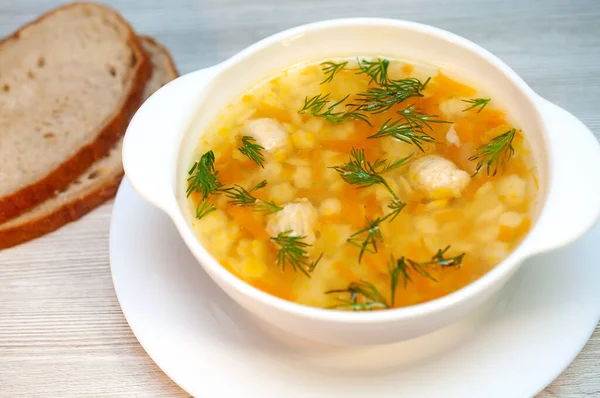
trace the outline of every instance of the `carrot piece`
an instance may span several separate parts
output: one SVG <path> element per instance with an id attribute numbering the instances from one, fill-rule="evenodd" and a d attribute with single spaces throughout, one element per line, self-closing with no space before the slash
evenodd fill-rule
<path id="1" fill-rule="evenodd" d="M 434 217 L 438 223 L 445 223 L 453 221 L 460 220 L 462 217 L 462 213 L 460 210 L 456 209 L 448 209 L 437 212 Z"/>
<path id="2" fill-rule="evenodd" d="M 342 190 L 342 194 L 344 199 L 342 202 L 342 209 L 341 213 L 344 214 L 345 221 L 349 223 L 354 227 L 360 228 L 365 226 L 366 222 L 364 216 L 364 209 L 359 199 L 358 194 L 355 187 L 350 185 L 345 184 Z"/>
<path id="3" fill-rule="evenodd" d="M 240 226 L 244 230 L 251 234 L 254 238 L 259 240 L 268 241 L 270 238 L 269 234 L 266 232 L 265 228 L 261 222 L 255 218 L 255 213 L 253 213 L 251 209 L 240 207 L 229 207 L 226 211 Z"/>
<path id="4" fill-rule="evenodd" d="M 473 88 L 452 79 L 441 72 L 437 72 L 439 73 L 432 79 L 432 83 L 434 92 L 446 98 L 455 97 L 467 96 L 471 96 L 476 94 L 476 90 Z"/>

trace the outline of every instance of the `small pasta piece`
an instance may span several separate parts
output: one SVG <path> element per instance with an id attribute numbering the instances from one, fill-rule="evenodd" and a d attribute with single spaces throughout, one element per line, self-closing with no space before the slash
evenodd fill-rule
<path id="1" fill-rule="evenodd" d="M 526 198 L 526 181 L 518 176 L 513 174 L 512 175 L 504 176 L 496 182 L 496 189 L 501 200 L 509 206 L 517 206 L 523 203 Z"/>
<path id="2" fill-rule="evenodd" d="M 342 208 L 342 205 L 340 200 L 336 198 L 327 198 L 322 201 L 319 207 L 320 214 L 327 216 L 336 215 L 340 213 Z"/>
<path id="3" fill-rule="evenodd" d="M 321 250 L 331 251 L 332 248 L 339 248 L 344 247 L 347 243 L 347 239 L 352 233 L 352 229 L 350 225 L 346 224 L 326 224 L 324 223 L 321 228 L 321 236 L 322 246 Z"/>
<path id="4" fill-rule="evenodd" d="M 478 228 L 474 233 L 475 237 L 479 242 L 484 243 L 488 243 L 496 240 L 498 236 L 500 227 L 497 225 L 491 225 L 486 227 Z"/>
<path id="5" fill-rule="evenodd" d="M 273 119 L 267 118 L 261 118 L 248 121 L 243 128 L 244 134 L 252 137 L 256 140 L 257 144 L 261 145 L 266 151 L 273 152 L 286 146 L 288 135 L 288 133 L 280 123 Z"/>
<path id="6" fill-rule="evenodd" d="M 470 177 L 468 173 L 460 169 L 452 162 L 440 156 L 434 155 L 430 155 L 419 159 L 411 163 L 409 171 L 409 180 L 414 187 L 422 191 L 430 200 L 456 198 L 462 196 L 462 191 L 466 188 L 470 181 Z"/>
<path id="7" fill-rule="evenodd" d="M 228 227 L 214 231 L 211 235 L 207 235 L 208 239 L 208 244 L 211 248 L 211 252 L 218 257 L 225 257 L 229 252 L 233 244 L 238 238 L 240 234 L 240 227 L 236 224 L 230 222 Z"/>
<path id="8" fill-rule="evenodd" d="M 494 241 L 483 247 L 482 252 L 482 256 L 485 261 L 491 264 L 496 264 L 500 262 L 506 258 L 509 253 L 509 247 L 507 243 L 502 242 Z"/>
<path id="9" fill-rule="evenodd" d="M 414 222 L 415 228 L 419 233 L 424 234 L 436 234 L 438 231 L 438 227 L 436 222 L 433 218 L 421 216 L 422 217 L 415 217 Z"/>
<path id="10" fill-rule="evenodd" d="M 264 165 L 264 169 L 260 171 L 262 179 L 265 179 L 269 181 L 269 183 L 274 183 L 281 180 L 283 171 L 283 165 L 279 163 L 273 162 L 268 162 Z"/>
<path id="11" fill-rule="evenodd" d="M 228 224 L 228 216 L 224 211 L 220 210 L 216 210 L 209 213 L 201 219 L 194 222 L 194 227 L 198 233 L 202 235 L 209 236 L 213 234 L 218 231 L 226 228 Z"/>
<path id="12" fill-rule="evenodd" d="M 382 149 L 386 152 L 386 156 L 390 158 L 403 158 L 417 153 L 418 149 L 412 144 L 400 141 L 391 137 L 386 137 L 381 139 L 381 145 Z"/>
<path id="13" fill-rule="evenodd" d="M 277 203 L 284 203 L 292 201 L 296 197 L 298 189 L 292 185 L 289 181 L 286 181 L 276 185 L 268 186 L 269 199 Z"/>
<path id="14" fill-rule="evenodd" d="M 291 138 L 293 146 L 298 149 L 305 150 L 314 148 L 317 141 L 315 133 L 299 130 L 299 131 L 291 135 Z"/>
<path id="15" fill-rule="evenodd" d="M 246 277 L 254 278 L 262 276 L 267 270 L 266 258 L 267 248 L 266 243 L 258 240 L 242 239 L 239 243 L 236 251 L 241 260 L 237 265 L 238 271 Z"/>
<path id="16" fill-rule="evenodd" d="M 267 232 L 272 236 L 276 236 L 281 232 L 291 231 L 290 236 L 306 236 L 305 242 L 309 244 L 313 244 L 316 238 L 314 229 L 317 223 L 318 213 L 316 209 L 308 199 L 302 198 L 290 203 L 285 204 L 282 210 L 270 216 L 267 225 Z"/>
<path id="17" fill-rule="evenodd" d="M 504 207 L 500 202 L 500 204 L 490 209 L 479 214 L 475 220 L 475 224 L 487 224 L 496 223 L 504 211 Z"/>
<path id="18" fill-rule="evenodd" d="M 294 185 L 299 188 L 310 188 L 313 182 L 312 179 L 312 175 L 311 168 L 307 166 L 300 166 L 302 167 L 297 167 L 294 173 L 293 177 Z"/>
<path id="19" fill-rule="evenodd" d="M 462 101 L 465 98 L 452 98 L 447 100 L 440 103 L 439 107 L 445 119 L 455 120 L 459 118 L 463 115 L 463 110 L 469 106 L 469 105 Z"/>
<path id="20" fill-rule="evenodd" d="M 509 211 L 502 214 L 499 219 L 499 225 L 504 226 L 512 228 L 517 228 L 522 222 L 524 218 L 524 216 L 519 213 L 513 211 Z"/>

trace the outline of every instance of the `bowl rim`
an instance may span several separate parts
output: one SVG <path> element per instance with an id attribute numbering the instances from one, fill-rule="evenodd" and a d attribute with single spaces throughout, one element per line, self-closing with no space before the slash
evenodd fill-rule
<path id="1" fill-rule="evenodd" d="M 483 275 L 457 290 L 432 300 L 408 306 L 375 311 L 344 311 L 311 306 L 286 300 L 262 291 L 240 278 L 220 264 L 198 239 L 189 224 L 179 203 L 174 204 L 177 209 L 176 214 L 171 214 L 182 237 L 198 261 L 212 278 L 216 277 L 237 291 L 265 306 L 300 317 L 316 320 L 348 324 L 380 323 L 406 320 L 431 315 L 448 309 L 459 303 L 477 295 L 512 276 L 524 260 L 536 252 L 526 249 L 531 238 L 536 234 L 538 223 L 544 212 L 547 196 L 539 198 L 539 211 L 537 219 L 532 228 L 515 249 L 503 260 Z M 430 25 L 399 19 L 367 17 L 344 18 L 328 19 L 301 25 L 277 32 L 254 43 L 217 65 L 210 68 L 215 70 L 214 78 L 233 65 L 266 47 L 292 41 L 296 37 L 321 29 L 352 26 L 359 27 L 387 27 L 411 30 L 446 41 L 449 45 L 462 47 L 483 59 L 490 67 L 494 67 L 503 72 L 515 85 L 535 112 L 531 117 L 536 119 L 536 123 L 545 131 L 545 127 L 536 101 L 537 95 L 514 70 L 489 51 L 473 42 L 454 33 Z M 549 167 L 547 179 L 550 183 L 552 179 L 552 171 Z M 180 157 L 178 148 L 176 160 Z"/>

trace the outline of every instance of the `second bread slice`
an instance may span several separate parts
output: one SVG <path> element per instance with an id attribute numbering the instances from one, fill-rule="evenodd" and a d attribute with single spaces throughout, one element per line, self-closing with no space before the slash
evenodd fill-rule
<path id="1" fill-rule="evenodd" d="M 42 202 L 64 188 L 93 163 L 107 154 L 123 133 L 133 112 L 139 107 L 144 86 L 151 73 L 151 66 L 130 26 L 113 9 L 93 3 L 74 3 L 54 10 L 22 28 L 10 37 L 0 42 L 0 223 L 17 216 L 26 210 Z"/>
<path id="2" fill-rule="evenodd" d="M 67 223 L 75 220 L 114 196 L 123 175 L 123 169 L 121 161 L 121 147 L 122 141 L 119 141 L 108 156 L 96 162 L 66 188 L 56 196 L 46 201 L 18 217 L 0 225 L 0 249 L 7 248 L 38 237 L 55 230 Z M 177 70 L 167 49 L 149 37 L 141 37 L 140 40 L 152 63 L 153 69 L 152 75 L 145 87 L 142 98 L 147 98 L 162 86 L 178 76 Z"/>

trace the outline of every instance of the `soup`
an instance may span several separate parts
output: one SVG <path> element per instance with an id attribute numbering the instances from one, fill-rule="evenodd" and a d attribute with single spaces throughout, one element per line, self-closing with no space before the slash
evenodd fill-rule
<path id="1" fill-rule="evenodd" d="M 536 173 L 523 132 L 513 125 L 494 99 L 444 72 L 425 65 L 415 65 L 393 59 L 360 57 L 356 59 L 328 59 L 318 63 L 295 65 L 249 88 L 229 103 L 202 133 L 195 159 L 184 179 L 196 236 L 225 268 L 256 288 L 278 297 L 305 305 L 342 310 L 377 310 L 414 305 L 449 294 L 483 275 L 506 257 L 529 231 L 537 193 Z"/>

